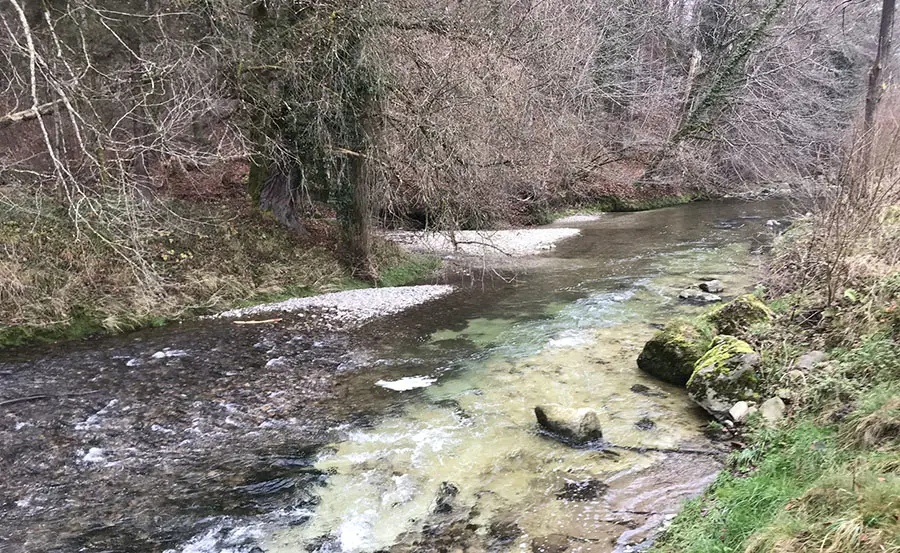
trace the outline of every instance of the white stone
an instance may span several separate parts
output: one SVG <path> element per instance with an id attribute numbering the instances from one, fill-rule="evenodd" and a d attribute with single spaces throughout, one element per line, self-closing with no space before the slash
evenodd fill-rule
<path id="1" fill-rule="evenodd" d="M 750 408 L 748 402 L 744 401 L 740 401 L 735 403 L 729 411 L 729 415 L 732 421 L 736 423 L 743 423 L 748 416 Z"/>
<path id="2" fill-rule="evenodd" d="M 786 406 L 782 399 L 778 397 L 773 397 L 762 404 L 759 409 L 764 420 L 769 424 L 776 424 L 784 418 L 786 410 Z"/>

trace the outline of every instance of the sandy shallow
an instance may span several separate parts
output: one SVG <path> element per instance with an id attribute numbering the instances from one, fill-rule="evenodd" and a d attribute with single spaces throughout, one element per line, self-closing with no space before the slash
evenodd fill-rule
<path id="1" fill-rule="evenodd" d="M 582 230 L 575 228 L 538 228 L 536 229 L 519 229 L 488 231 L 461 231 L 443 233 L 416 231 L 398 231 L 387 233 L 385 237 L 414 252 L 445 256 L 450 255 L 499 258 L 508 257 L 519 257 L 536 255 L 552 250 L 560 241 L 579 235 Z"/>

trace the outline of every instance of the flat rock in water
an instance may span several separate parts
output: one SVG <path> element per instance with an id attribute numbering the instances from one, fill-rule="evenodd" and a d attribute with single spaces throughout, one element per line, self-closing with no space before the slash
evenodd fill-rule
<path id="1" fill-rule="evenodd" d="M 699 284 L 699 287 L 701 291 L 713 294 L 718 294 L 724 291 L 724 287 L 722 283 L 716 279 L 712 279 L 714 280 L 705 281 Z"/>
<path id="2" fill-rule="evenodd" d="M 702 304 L 708 304 L 722 301 L 722 298 L 718 295 L 696 289 L 690 288 L 684 290 L 679 293 L 678 298 L 689 303 Z"/>
<path id="3" fill-rule="evenodd" d="M 534 407 L 535 416 L 540 427 L 559 438 L 565 443 L 576 445 L 583 445 L 603 438 L 598 414 L 595 410 L 588 408 L 577 409 L 564 407 L 556 404 L 546 404 Z"/>

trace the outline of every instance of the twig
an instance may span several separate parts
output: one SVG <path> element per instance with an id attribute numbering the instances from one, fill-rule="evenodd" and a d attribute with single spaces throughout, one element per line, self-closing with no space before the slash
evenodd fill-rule
<path id="1" fill-rule="evenodd" d="M 5 407 L 21 403 L 46 399 L 55 398 L 78 397 L 92 394 L 100 392 L 100 390 L 91 390 L 91 391 L 60 394 L 52 394 L 36 395 L 16 398 L 0 401 L 0 407 Z"/>

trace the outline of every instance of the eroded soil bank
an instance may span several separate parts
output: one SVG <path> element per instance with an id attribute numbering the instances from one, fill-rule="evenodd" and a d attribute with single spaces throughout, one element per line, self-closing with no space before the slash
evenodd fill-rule
<path id="1" fill-rule="evenodd" d="M 89 343 L 18 351 L 0 361 L 3 399 L 33 398 L 0 407 L 1 470 L 0 549 L 7 551 L 290 551 L 351 552 L 444 550 L 503 551 L 565 546 L 557 551 L 610 551 L 644 543 L 652 528 L 676 511 L 682 498 L 698 493 L 719 468 L 715 448 L 701 433 L 706 418 L 689 404 L 683 392 L 649 380 L 638 372 L 633 359 L 657 323 L 697 309 L 677 302 L 677 291 L 703 277 L 716 276 L 733 296 L 753 285 L 758 250 L 770 237 L 764 221 L 780 214 L 775 204 L 708 203 L 644 213 L 610 215 L 581 223 L 582 235 L 560 244 L 553 253 L 505 272 L 453 277 L 456 293 L 349 331 L 321 325 L 314 311 L 282 316 L 279 322 L 241 326 L 226 320 L 207 321 Z M 606 439 L 622 448 L 572 449 L 536 432 L 531 408 L 545 402 L 594 407 L 602 412 Z M 687 453 L 641 452 L 641 448 L 692 450 Z"/>

